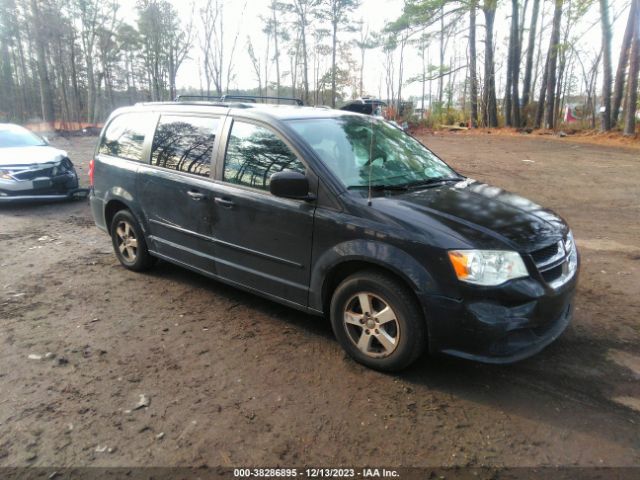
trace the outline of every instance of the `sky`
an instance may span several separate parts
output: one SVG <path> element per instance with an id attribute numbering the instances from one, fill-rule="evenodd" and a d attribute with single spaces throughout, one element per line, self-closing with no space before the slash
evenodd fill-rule
<path id="1" fill-rule="evenodd" d="M 259 16 L 267 16 L 270 0 L 225 0 L 225 41 L 230 48 L 233 37 L 238 31 L 238 43 L 235 56 L 235 67 L 236 79 L 229 88 L 257 88 L 257 79 L 247 51 L 247 37 L 250 36 L 257 54 L 263 55 L 266 36 L 262 34 L 263 22 Z M 381 30 L 386 22 L 397 18 L 402 12 L 403 0 L 361 0 L 361 6 L 351 15 L 355 20 L 363 20 L 371 32 Z M 589 51 L 593 57 L 599 51 L 601 43 L 598 2 L 594 6 L 579 23 L 579 28 L 573 30 L 573 44 L 584 53 L 584 62 L 588 63 Z M 506 66 L 507 34 L 509 30 L 510 2 L 503 1 L 497 13 L 495 23 L 497 86 L 500 92 Z M 364 77 L 365 94 L 386 96 L 384 79 L 383 54 L 378 50 L 367 51 L 366 67 Z M 200 88 L 200 55 L 199 42 L 196 38 L 193 50 L 179 71 L 177 80 L 178 88 Z M 466 61 L 467 39 L 466 30 L 452 37 L 447 48 L 447 58 L 456 55 L 462 63 Z M 196 15 L 194 26 L 198 28 L 202 25 L 198 13 L 204 1 L 172 0 L 183 21 L 187 22 L 194 6 Z M 627 16 L 626 11 L 617 17 L 613 25 L 613 41 L 612 56 L 614 68 L 617 62 L 619 47 L 624 30 Z M 414 49 L 409 49 L 405 57 L 405 79 L 418 74 L 421 69 L 420 59 Z M 121 14 L 126 22 L 135 23 L 135 0 L 121 0 Z M 477 48 L 480 54 L 483 48 L 484 22 L 482 12 L 478 10 L 478 40 Z M 612 7 L 612 19 L 628 5 L 628 0 L 610 0 Z M 403 87 L 403 96 L 420 95 L 421 85 L 414 83 Z M 546 10 L 544 24 L 550 24 L 552 15 L 552 2 L 542 0 Z M 438 58 L 438 43 L 434 40 L 428 54 L 433 59 Z M 542 43 L 545 53 L 548 46 L 548 27 Z M 354 34 L 341 33 L 339 39 L 355 38 Z M 275 68 L 271 67 L 270 81 L 275 81 Z M 531 0 L 525 22 L 530 18 Z M 360 54 L 354 50 L 353 55 L 357 60 Z M 575 72 L 579 74 L 578 66 Z"/>

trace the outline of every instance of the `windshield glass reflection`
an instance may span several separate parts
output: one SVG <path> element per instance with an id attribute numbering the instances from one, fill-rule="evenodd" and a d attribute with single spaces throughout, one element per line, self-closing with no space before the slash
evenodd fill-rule
<path id="1" fill-rule="evenodd" d="M 395 186 L 415 184 L 439 178 L 458 178 L 457 174 L 430 151 L 411 136 L 386 122 L 365 117 L 348 116 L 333 118 L 291 120 L 290 125 L 310 145 L 320 158 L 344 184 L 348 188 L 367 187 L 371 182 L 371 186 Z"/>

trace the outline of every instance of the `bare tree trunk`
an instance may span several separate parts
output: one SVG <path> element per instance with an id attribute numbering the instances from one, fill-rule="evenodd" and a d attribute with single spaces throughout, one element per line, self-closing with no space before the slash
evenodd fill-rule
<path id="1" fill-rule="evenodd" d="M 11 66 L 8 43 L 5 39 L 1 39 L 0 54 L 1 52 L 0 63 L 0 75 L 2 91 L 7 92 L 0 97 L 0 109 L 5 109 L 10 113 L 10 117 L 15 117 L 16 115 L 14 87 L 14 82 L 12 74 L 12 64 Z"/>
<path id="2" fill-rule="evenodd" d="M 485 0 L 483 7 L 485 19 L 485 62 L 484 95 L 484 105 L 483 120 L 486 127 L 498 127 L 498 122 L 495 81 L 495 68 L 493 44 L 493 31 L 496 9 L 496 0 Z"/>
<path id="3" fill-rule="evenodd" d="M 596 107 L 597 99 L 595 93 L 595 85 L 597 84 L 598 70 L 598 66 L 601 56 L 600 54 L 594 67 L 593 76 L 591 87 L 592 97 L 592 103 L 591 110 L 592 114 L 591 121 L 591 128 L 594 129 L 596 128 Z"/>
<path id="4" fill-rule="evenodd" d="M 398 76 L 398 84 L 397 107 L 396 111 L 399 116 L 402 105 L 402 87 L 403 83 L 404 61 L 404 52 L 407 40 L 407 33 L 405 29 L 402 33 L 402 38 L 401 42 L 399 63 Z"/>
<path id="5" fill-rule="evenodd" d="M 82 99 L 79 88 L 77 74 L 76 59 L 75 36 L 75 31 L 70 38 L 70 56 L 71 78 L 73 94 L 73 99 L 74 121 L 80 122 L 83 108 Z"/>
<path id="6" fill-rule="evenodd" d="M 561 112 L 562 95 L 564 83 L 566 77 L 565 73 L 567 69 L 567 49 L 563 49 L 559 52 L 560 58 L 559 65 L 557 69 L 557 77 L 554 109 L 555 109 L 554 117 L 556 120 L 556 124 Z M 562 45 L 568 45 L 569 28 L 566 28 L 564 37 L 561 42 Z"/>
<path id="7" fill-rule="evenodd" d="M 265 52 L 264 79 L 264 95 L 269 97 L 269 68 L 270 60 L 269 62 L 270 56 L 270 34 L 271 33 L 267 32 L 267 39 L 265 48 L 266 48 Z"/>
<path id="8" fill-rule="evenodd" d="M 303 75 L 304 103 L 309 105 L 309 92 L 308 69 L 308 56 L 306 28 L 307 28 L 310 5 L 306 2 L 301 0 L 294 0 L 293 3 L 298 22 L 298 28 L 302 45 Z"/>
<path id="9" fill-rule="evenodd" d="M 524 33 L 525 29 L 526 13 L 527 13 L 529 0 L 525 0 L 519 14 L 519 28 L 518 43 L 521 50 L 524 43 Z"/>
<path id="10" fill-rule="evenodd" d="M 563 0 L 555 0 L 555 5 L 553 22 L 548 59 L 546 83 L 546 90 L 547 104 L 545 122 L 545 128 L 552 129 L 555 127 L 555 101 L 556 73 L 559 44 L 560 30 L 562 14 Z"/>
<path id="11" fill-rule="evenodd" d="M 295 53 L 291 60 L 291 68 L 292 90 L 292 96 L 296 98 L 296 93 L 298 70 L 300 50 L 300 38 L 297 36 L 295 46 Z"/>
<path id="12" fill-rule="evenodd" d="M 512 0 L 512 39 L 513 37 L 512 54 L 511 85 L 512 91 L 511 99 L 512 103 L 512 117 L 513 123 L 518 129 L 521 125 L 520 115 L 519 82 L 519 74 L 521 57 L 521 53 L 519 29 L 519 17 L 518 0 Z"/>
<path id="13" fill-rule="evenodd" d="M 513 41 L 514 43 L 513 19 L 511 23 L 508 47 L 506 75 L 506 81 L 503 105 L 503 113 L 506 127 L 512 127 L 512 87 L 511 83 L 512 81 L 513 59 Z"/>
<path id="14" fill-rule="evenodd" d="M 425 101 L 426 79 L 426 52 L 427 50 L 426 45 L 422 44 L 420 49 L 421 53 L 422 66 L 421 97 L 421 113 L 420 117 L 423 121 L 425 112 Z M 424 39 L 420 41 L 424 41 Z"/>
<path id="15" fill-rule="evenodd" d="M 39 81 L 41 107 L 43 120 L 47 123 L 52 124 L 55 119 L 55 113 L 53 101 L 53 94 L 47 68 L 47 60 L 45 42 L 43 37 L 44 27 L 41 23 L 41 16 L 37 0 L 30 0 L 34 25 L 36 30 L 35 35 L 37 62 L 37 66 Z"/>
<path id="16" fill-rule="evenodd" d="M 306 29 L 304 23 L 301 27 L 301 33 L 303 62 L 303 71 L 304 93 L 304 98 L 305 104 L 309 104 L 309 94 L 308 71 L 308 57 L 307 52 L 306 33 Z"/>
<path id="17" fill-rule="evenodd" d="M 358 45 L 360 49 L 360 59 L 359 86 L 359 96 L 362 97 L 363 95 L 363 78 L 365 61 L 366 49 L 370 48 L 369 41 L 369 28 L 367 24 L 366 28 L 361 23 L 361 27 Z"/>
<path id="18" fill-rule="evenodd" d="M 336 103 L 336 60 L 337 40 L 337 36 L 338 24 L 337 20 L 332 22 L 332 57 L 331 80 L 331 107 L 335 109 Z"/>
<path id="19" fill-rule="evenodd" d="M 29 103 L 27 90 L 28 84 L 28 74 L 27 70 L 24 50 L 20 33 L 19 31 L 16 31 L 16 42 L 17 46 L 20 69 L 22 76 L 21 103 L 22 119 L 26 119 L 29 108 Z"/>
<path id="20" fill-rule="evenodd" d="M 569 73 L 565 77 L 568 81 L 563 82 L 561 91 L 558 96 L 558 100 L 557 102 L 558 106 L 556 116 L 561 115 L 565 110 L 566 103 L 566 99 L 570 90 L 571 86 L 570 78 L 573 78 L 574 64 L 575 57 L 572 53 L 567 63 L 569 68 L 564 69 Z"/>
<path id="21" fill-rule="evenodd" d="M 601 130 L 606 131 L 611 130 L 611 98 L 612 76 L 611 49 L 611 26 L 609 18 L 609 9 L 608 0 L 599 0 L 600 6 L 601 17 L 603 53 L 603 75 L 602 102 L 604 109 L 602 117 Z"/>
<path id="22" fill-rule="evenodd" d="M 540 77 L 539 73 L 543 55 L 543 48 L 542 48 L 545 26 L 544 22 L 545 16 L 545 11 L 543 7 L 540 14 L 540 31 L 537 36 L 538 36 L 537 45 L 537 53 L 534 54 L 536 58 L 535 63 L 532 82 L 530 93 L 531 95 L 530 100 L 532 103 L 535 99 L 534 96 L 537 89 L 537 85 L 538 79 L 544 81 L 544 76 Z M 546 61 L 545 59 L 543 68 L 546 68 Z"/>
<path id="23" fill-rule="evenodd" d="M 534 128 L 539 128 L 541 127 L 546 97 L 546 84 L 549 71 L 549 63 L 550 59 L 548 56 L 545 65 L 544 72 L 542 78 L 541 86 L 539 94 L 535 117 L 534 122 Z"/>
<path id="24" fill-rule="evenodd" d="M 539 12 L 540 0 L 534 0 L 529 32 L 527 53 L 525 65 L 525 73 L 523 87 L 523 95 L 522 104 L 525 109 L 533 97 L 531 83 L 532 77 L 533 59 L 535 48 L 536 33 L 538 16 Z"/>
<path id="25" fill-rule="evenodd" d="M 636 13 L 640 0 L 632 0 L 631 2 L 628 20 L 626 26 L 621 48 L 619 59 L 616 72 L 613 96 L 611 108 L 611 126 L 616 126 L 619 117 L 624 93 L 625 75 L 630 53 L 634 31 L 634 27 L 636 24 Z"/>
<path id="26" fill-rule="evenodd" d="M 439 66 L 441 71 L 444 65 L 445 47 L 445 43 L 444 36 L 445 32 L 444 23 L 444 2 L 443 5 L 440 9 L 440 60 Z M 442 108 L 443 98 L 443 85 L 444 77 L 440 76 L 438 80 L 438 96 L 439 108 Z"/>
<path id="27" fill-rule="evenodd" d="M 469 64 L 470 86 L 471 116 L 471 128 L 477 128 L 478 112 L 478 84 L 477 80 L 476 49 L 476 0 L 471 0 L 470 13 L 469 42 Z M 424 98 L 424 82 L 423 84 L 423 100 Z"/>
<path id="28" fill-rule="evenodd" d="M 363 76 L 364 68 L 365 54 L 365 50 L 363 47 L 361 50 L 360 76 L 359 74 L 359 96 L 362 97 L 363 95 Z"/>
<path id="29" fill-rule="evenodd" d="M 635 26 L 632 45 L 629 70 L 628 91 L 625 113 L 624 135 L 635 135 L 636 123 L 636 114 L 638 99 L 638 79 L 640 68 L 640 8 L 636 6 L 635 17 Z"/>
<path id="30" fill-rule="evenodd" d="M 280 87 L 280 54 L 278 40 L 278 21 L 276 18 L 276 13 L 275 2 L 273 2 L 272 9 L 272 18 L 274 30 L 273 32 L 274 34 L 275 59 L 276 73 L 276 96 L 281 96 Z"/>

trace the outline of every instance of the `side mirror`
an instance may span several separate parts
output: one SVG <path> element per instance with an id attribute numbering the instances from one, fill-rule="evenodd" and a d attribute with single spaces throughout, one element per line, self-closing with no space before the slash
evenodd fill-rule
<path id="1" fill-rule="evenodd" d="M 271 175 L 270 180 L 270 193 L 276 196 L 288 198 L 308 200 L 312 198 L 309 193 L 309 182 L 306 176 L 301 173 L 293 171 L 281 171 Z"/>

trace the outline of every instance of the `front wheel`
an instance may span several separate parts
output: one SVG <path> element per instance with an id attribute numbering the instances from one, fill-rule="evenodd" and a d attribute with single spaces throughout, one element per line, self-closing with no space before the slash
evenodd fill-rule
<path id="1" fill-rule="evenodd" d="M 332 328 L 339 342 L 349 355 L 357 361 L 371 368 L 386 371 L 395 371 L 403 369 L 415 361 L 424 351 L 426 344 L 426 329 L 423 314 L 412 293 L 400 282 L 384 274 L 374 271 L 363 271 L 350 276 L 339 285 L 333 295 L 330 309 Z"/>
<path id="2" fill-rule="evenodd" d="M 144 235 L 141 228 L 132 213 L 128 210 L 121 210 L 114 215 L 110 229 L 114 250 L 118 259 L 125 268 L 135 271 L 142 271 L 150 268 L 153 264 L 155 259 L 149 253 Z"/>

